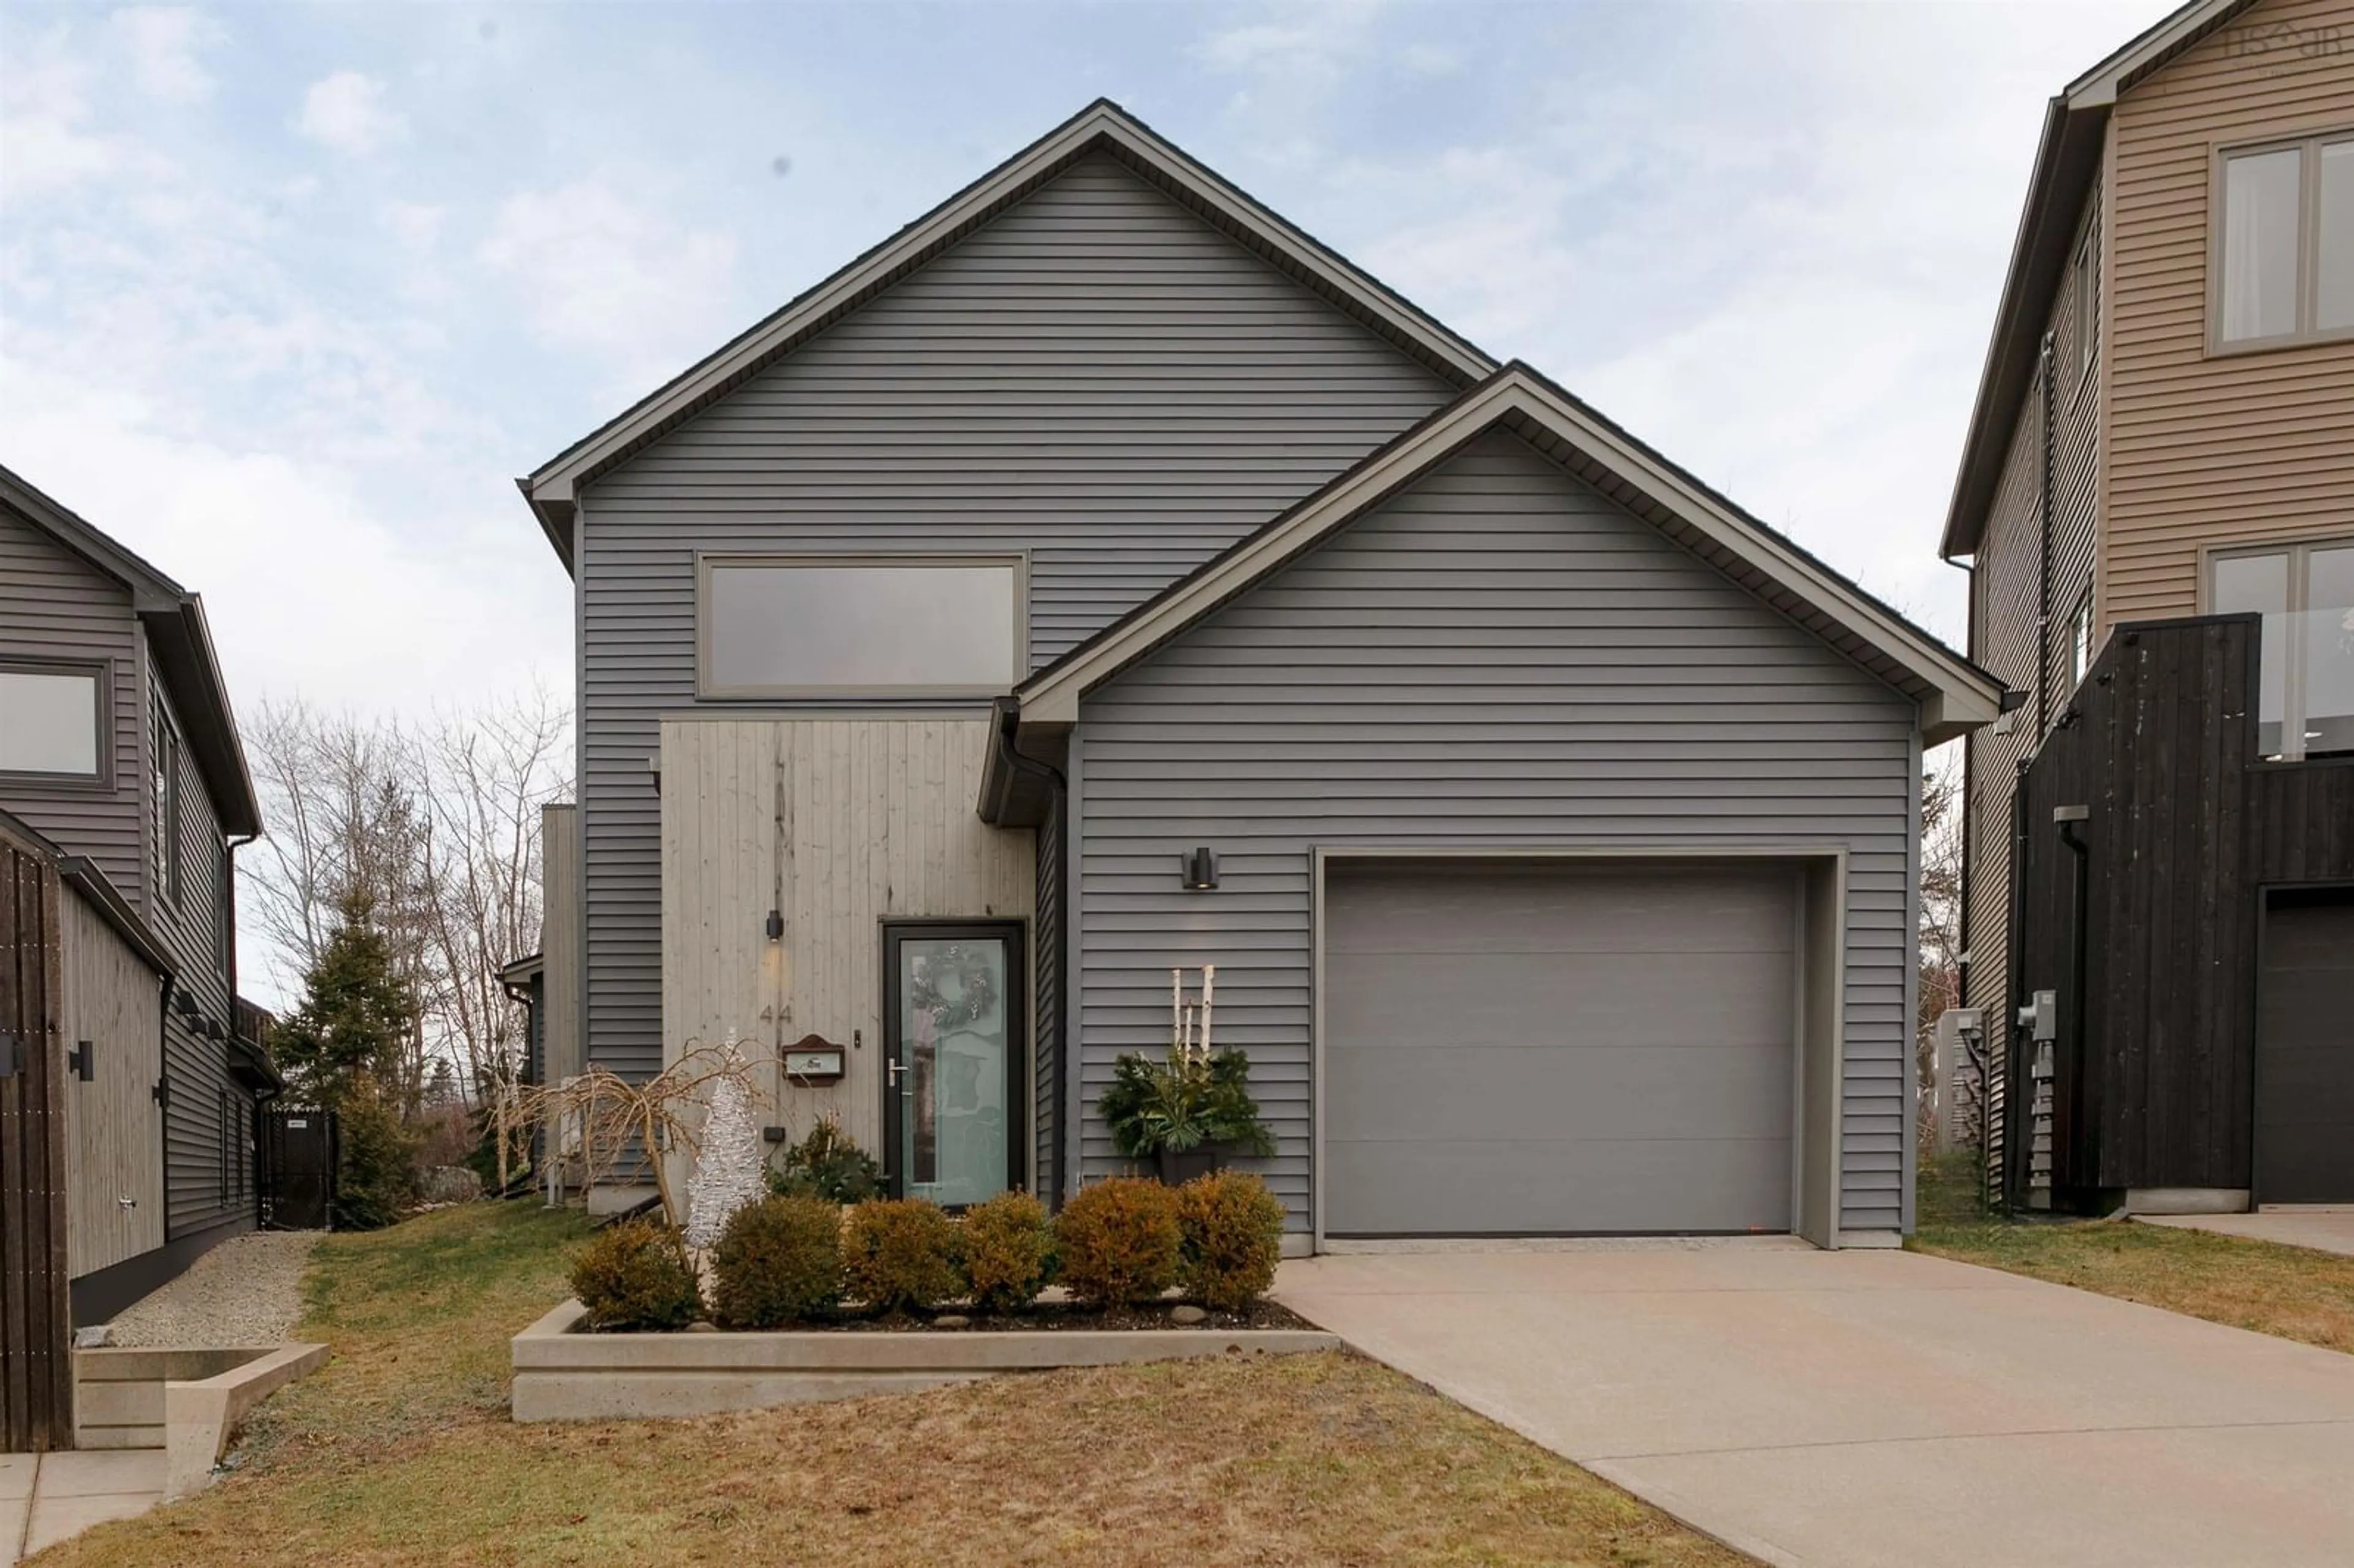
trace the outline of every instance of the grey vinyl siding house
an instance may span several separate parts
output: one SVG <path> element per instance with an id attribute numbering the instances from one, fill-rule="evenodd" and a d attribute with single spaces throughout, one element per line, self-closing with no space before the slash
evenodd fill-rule
<path id="1" fill-rule="evenodd" d="M 234 847 L 260 834 L 259 810 L 199 598 L 31 485 L 0 468 L 0 673 L 95 676 L 99 696 L 97 769 L 87 777 L 28 770 L 0 772 L 0 807 L 86 870 L 140 931 L 139 946 L 167 960 L 159 1040 L 137 1046 L 155 1058 L 151 1066 L 163 1204 L 150 1245 L 74 1284 L 77 1319 L 101 1319 L 218 1242 L 257 1223 L 254 1109 L 279 1084 L 260 1033 L 262 1014 L 236 997 Z"/>
<path id="2" fill-rule="evenodd" d="M 1116 1054 L 1166 1044 L 1172 967 L 1217 966 L 1217 1042 L 1244 1049 L 1278 1153 L 1258 1166 L 1288 1205 L 1300 1248 L 1363 1234 L 1795 1229 L 1828 1245 L 1892 1239 L 1906 1224 L 1911 955 L 1919 747 L 1990 719 L 1999 693 L 1982 673 L 1522 366 L 1500 366 L 1108 104 L 1097 104 L 520 482 L 577 585 L 580 656 L 579 879 L 549 897 L 580 912 L 580 961 L 547 965 L 549 992 L 579 996 L 586 1059 L 641 1075 L 724 1032 L 757 1048 L 785 1125 L 836 1115 L 907 1190 L 970 1197 L 976 1137 L 1050 1202 L 1119 1167 L 1093 1107 Z M 1625 900 L 1663 912 L 1630 967 L 1725 1012 L 1617 1016 L 1603 985 L 1563 994 L 1466 978 L 1539 928 L 1571 945 L 1621 923 Z M 1650 1180 L 1571 1123 L 1523 1137 L 1495 1119 L 1515 1061 L 1535 1067 L 1529 1101 L 1640 1099 Z M 992 626 L 1010 580 L 1013 652 L 923 683 L 841 677 L 919 659 L 938 620 Z M 722 575 L 769 572 L 780 591 L 840 585 L 763 620 L 711 609 Z M 1380 1020 L 1433 1007 L 1454 985 L 1499 1001 L 1436 1038 L 1384 1040 Z M 1495 938 L 1370 963 L 1333 933 L 1485 929 Z M 862 630 L 828 599 L 923 589 L 940 609 Z M 811 1033 L 845 1049 L 839 1082 L 797 1080 L 784 1054 Z M 1671 901 L 1690 895 L 1708 928 L 1723 906 L 1723 951 L 1691 947 Z M 1219 861 L 1214 889 L 1182 887 L 1180 860 L 1200 846 Z M 750 694 L 721 665 L 773 658 L 775 689 Z M 1416 965 L 1431 979 L 1369 1011 L 1363 1001 Z M 1474 908 L 1415 903 L 1452 877 Z"/>

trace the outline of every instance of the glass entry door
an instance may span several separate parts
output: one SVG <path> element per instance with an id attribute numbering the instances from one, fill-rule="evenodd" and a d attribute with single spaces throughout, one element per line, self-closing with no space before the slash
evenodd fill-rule
<path id="1" fill-rule="evenodd" d="M 897 1196 L 925 1196 L 949 1208 L 962 1207 L 1023 1184 L 1021 1096 L 1026 1051 L 1023 995 L 1024 977 L 1021 927 L 1012 923 L 907 922 L 885 926 L 885 1055 L 884 1121 L 891 1192 Z"/>

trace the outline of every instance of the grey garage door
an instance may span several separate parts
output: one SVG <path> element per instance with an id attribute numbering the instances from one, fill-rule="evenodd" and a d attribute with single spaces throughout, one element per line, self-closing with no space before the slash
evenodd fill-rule
<path id="1" fill-rule="evenodd" d="M 1328 863 L 1324 939 L 1324 1229 L 1329 1235 L 1504 1235 L 1785 1231 L 1792 1224 L 1796 873 L 1770 864 L 1335 861 Z"/>
<path id="2" fill-rule="evenodd" d="M 2332 1203 L 2354 1202 L 2354 891 L 2274 894 L 2265 919 L 2255 1068 L 2254 1197 L 2259 1203 Z"/>

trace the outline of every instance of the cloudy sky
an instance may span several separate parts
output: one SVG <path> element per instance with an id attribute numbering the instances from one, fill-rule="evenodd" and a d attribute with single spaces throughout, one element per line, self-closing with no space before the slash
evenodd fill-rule
<path id="1" fill-rule="evenodd" d="M 117 8 L 6 2 L 0 25 L 0 460 L 206 594 L 237 699 L 298 694 L 366 712 L 409 711 L 537 680 L 569 689 L 568 587 L 511 481 L 1099 94 L 1106 94 L 1500 356 L 1523 356 L 1948 637 L 1959 637 L 1959 578 L 1933 548 L 2045 97 L 2167 8 L 2162 0 L 2052 4 L 1426 5 L 275 5 Z"/>

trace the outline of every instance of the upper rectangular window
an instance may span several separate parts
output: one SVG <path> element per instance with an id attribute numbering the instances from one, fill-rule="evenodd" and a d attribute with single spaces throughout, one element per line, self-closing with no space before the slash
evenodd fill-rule
<path id="1" fill-rule="evenodd" d="M 183 810 L 182 807 L 183 756 L 179 736 L 158 702 L 155 709 L 151 743 L 153 777 L 151 783 L 154 859 L 158 891 L 176 908 L 183 892 Z"/>
<path id="2" fill-rule="evenodd" d="M 2288 344 L 2354 333 L 2354 133 L 2339 132 L 2222 154 L 2219 179 L 2220 217 L 2214 249 L 2217 280 L 2212 307 L 2212 338 L 2218 349 Z"/>
<path id="3" fill-rule="evenodd" d="M 1023 562 L 1013 556 L 704 556 L 699 594 L 700 690 L 707 697 L 997 694 L 1010 689 L 1023 670 Z"/>
<path id="4" fill-rule="evenodd" d="M 103 777 L 101 696 L 105 686 L 103 667 L 26 664 L 0 665 L 0 773 L 21 773 L 96 782 Z"/>
<path id="5" fill-rule="evenodd" d="M 2211 561 L 2210 604 L 2216 612 L 2254 612 L 2264 617 L 2258 677 L 2258 746 L 2263 757 L 2285 760 L 2354 752 L 2354 540 L 2341 539 L 2287 545 L 2218 555 Z"/>

